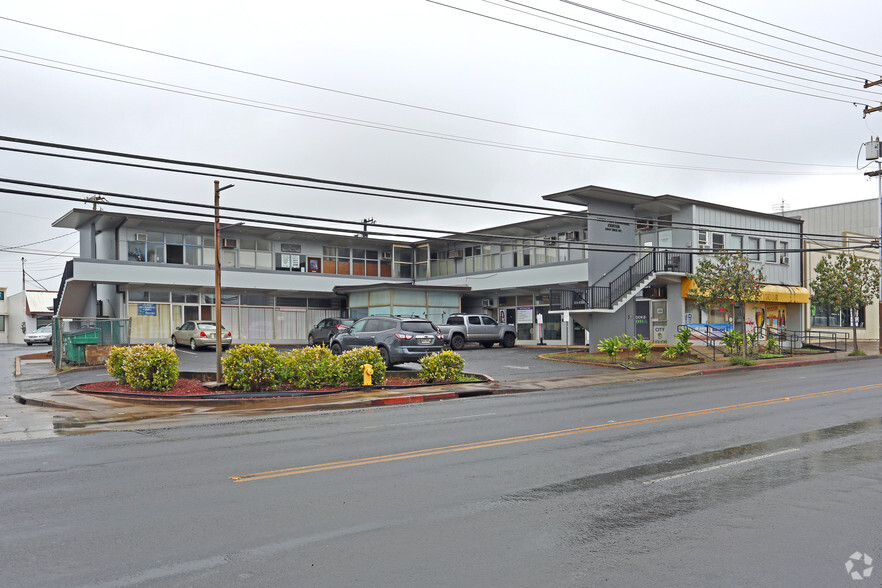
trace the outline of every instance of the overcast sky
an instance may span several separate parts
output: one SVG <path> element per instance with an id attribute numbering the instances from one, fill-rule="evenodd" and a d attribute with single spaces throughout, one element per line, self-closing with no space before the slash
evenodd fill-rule
<path id="1" fill-rule="evenodd" d="M 811 1 L 584 0 L 580 3 L 545 0 L 442 0 L 360 0 L 140 3 L 7 0 L 0 4 L 0 135 L 35 140 L 358 183 L 515 203 L 542 204 L 542 195 L 590 184 L 653 195 L 668 194 L 769 212 L 783 200 L 791 209 L 877 197 L 878 185 L 864 176 L 862 143 L 882 132 L 882 112 L 863 117 L 864 104 L 878 107 L 882 90 L 863 90 L 864 81 L 882 77 L 882 49 L 877 42 L 880 19 L 867 3 L 853 0 Z M 521 215 L 238 182 L 223 194 L 222 204 L 359 221 L 364 218 L 449 231 L 473 230 L 531 218 Z M 64 259 L 38 253 L 76 253 L 76 237 L 49 225 L 77 204 L 0 193 L 0 283 L 13 293 L 21 289 L 21 256 L 28 273 L 49 289 L 57 289 Z M 1 178 L 211 204 L 214 178 L 131 169 L 0 151 Z"/>

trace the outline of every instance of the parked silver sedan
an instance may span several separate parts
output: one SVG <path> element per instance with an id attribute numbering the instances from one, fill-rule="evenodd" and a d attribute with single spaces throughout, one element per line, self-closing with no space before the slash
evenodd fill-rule
<path id="1" fill-rule="evenodd" d="M 172 335 L 171 340 L 173 346 L 184 345 L 188 345 L 194 351 L 203 347 L 216 347 L 216 330 L 215 323 L 210 321 L 188 321 L 176 329 Z M 228 349 L 233 339 L 229 331 L 222 335 L 221 341 L 223 349 Z M 222 325 L 221 332 L 226 330 Z"/>
<path id="2" fill-rule="evenodd" d="M 30 346 L 36 343 L 44 343 L 52 346 L 52 325 L 46 325 L 37 329 L 33 332 L 24 335 L 24 342 L 29 346 Z"/>

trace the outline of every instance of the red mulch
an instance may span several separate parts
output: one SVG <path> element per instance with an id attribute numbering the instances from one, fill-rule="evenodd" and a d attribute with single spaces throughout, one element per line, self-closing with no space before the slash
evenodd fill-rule
<path id="1" fill-rule="evenodd" d="M 179 379 L 171 390 L 163 392 L 136 390 L 130 386 L 120 384 L 116 381 L 106 381 L 83 384 L 78 387 L 84 391 L 104 392 L 151 395 L 172 396 L 195 396 L 230 393 L 238 393 L 238 390 L 213 390 L 205 387 L 201 381 L 190 379 Z M 406 378 L 386 378 L 384 386 L 402 386 L 424 384 L 422 380 Z M 343 387 L 324 387 L 308 391 L 329 392 L 343 389 Z M 287 391 L 295 390 L 306 391 L 301 389 L 289 388 L 281 388 Z"/>

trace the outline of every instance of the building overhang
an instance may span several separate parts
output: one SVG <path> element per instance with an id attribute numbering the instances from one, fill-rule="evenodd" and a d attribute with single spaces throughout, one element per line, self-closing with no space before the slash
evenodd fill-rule
<path id="1" fill-rule="evenodd" d="M 810 291 L 806 288 L 798 286 L 774 285 L 763 285 L 761 288 L 758 302 L 792 303 L 799 304 L 806 304 L 810 303 Z M 684 298 L 694 298 L 690 291 L 697 289 L 694 279 L 686 278 L 681 281 L 681 293 Z"/>

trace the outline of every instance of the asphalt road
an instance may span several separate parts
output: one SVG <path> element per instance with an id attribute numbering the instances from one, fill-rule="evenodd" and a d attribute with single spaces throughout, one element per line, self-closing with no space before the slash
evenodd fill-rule
<path id="1" fill-rule="evenodd" d="M 844 565 L 855 552 L 882 558 L 879 497 L 882 486 L 882 394 L 878 360 L 668 380 L 651 385 L 622 385 L 391 407 L 263 418 L 201 426 L 185 426 L 2 443 L 0 529 L 4 584 L 18 586 L 208 586 L 231 585 L 280 586 L 596 586 L 855 586 Z M 852 561 L 852 571 L 865 572 L 865 563 Z M 879 585 L 877 572 L 866 585 Z"/>

